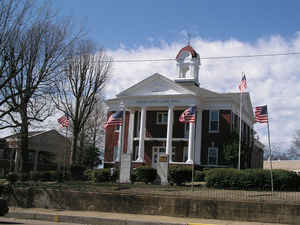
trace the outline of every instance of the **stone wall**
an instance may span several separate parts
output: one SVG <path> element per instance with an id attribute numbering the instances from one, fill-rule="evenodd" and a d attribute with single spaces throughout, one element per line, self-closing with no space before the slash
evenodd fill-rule
<path id="1" fill-rule="evenodd" d="M 290 204 L 263 202 L 247 202 L 225 201 L 205 200 L 176 196 L 166 196 L 146 194 L 145 195 L 123 194 L 111 192 L 109 193 L 93 193 L 65 191 L 47 190 L 36 190 L 28 189 L 26 190 L 18 190 L 18 201 L 10 201 L 11 206 L 61 209 L 72 210 L 89 210 L 107 212 L 127 213 L 138 214 L 158 215 L 180 217 L 188 217 L 214 219 L 228 220 L 251 221 L 273 223 L 278 223 L 299 224 L 300 218 L 300 205 L 294 204 Z"/>

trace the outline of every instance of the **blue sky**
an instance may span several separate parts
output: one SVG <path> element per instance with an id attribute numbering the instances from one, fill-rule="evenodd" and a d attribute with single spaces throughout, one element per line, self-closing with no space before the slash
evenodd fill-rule
<path id="1" fill-rule="evenodd" d="M 286 38 L 293 37 L 296 30 L 300 29 L 299 23 L 300 21 L 300 1 L 294 0 L 287 1 L 279 0 L 247 0 L 228 0 L 224 1 L 210 0 L 193 1 L 165 0 L 161 1 L 155 0 L 102 1 L 96 0 L 55 0 L 53 5 L 64 15 L 72 16 L 76 23 L 81 24 L 86 28 L 89 33 L 89 37 L 106 48 L 113 49 L 119 48 L 121 44 L 132 49 L 142 45 L 147 46 L 159 45 L 162 40 L 168 43 L 185 38 L 181 31 L 186 31 L 190 32 L 192 36 L 200 36 L 207 40 L 225 40 L 233 38 L 245 42 L 254 42 L 259 38 L 263 38 L 272 35 L 280 35 Z"/>
<path id="2" fill-rule="evenodd" d="M 122 0 L 118 1 L 108 0 L 104 1 L 96 0 L 53 0 L 53 6 L 64 16 L 72 16 L 75 26 L 83 26 L 88 32 L 87 37 L 93 40 L 107 50 L 107 54 L 115 60 L 120 59 L 148 59 L 175 58 L 179 50 L 187 44 L 186 33 L 190 33 L 192 37 L 191 44 L 201 57 L 264 54 L 273 53 L 300 52 L 300 1 L 296 0 L 196 0 L 192 1 L 166 0 L 155 1 L 147 0 Z M 285 150 L 290 146 L 295 130 L 299 128 L 300 114 L 300 55 L 286 56 L 249 58 L 240 58 L 221 60 L 202 60 L 199 75 L 200 86 L 216 92 L 237 92 L 242 72 L 246 73 L 248 87 L 253 107 L 264 104 L 268 105 L 270 124 L 271 142 Z M 173 60 L 164 62 L 114 63 L 110 79 L 106 86 L 105 92 L 106 98 L 113 97 L 121 91 L 157 72 L 172 79 L 177 78 L 176 64 Z M 255 124 L 254 127 L 260 136 L 260 140 L 267 145 L 267 132 L 265 124 Z M 57 126 L 55 117 L 48 124 Z"/>

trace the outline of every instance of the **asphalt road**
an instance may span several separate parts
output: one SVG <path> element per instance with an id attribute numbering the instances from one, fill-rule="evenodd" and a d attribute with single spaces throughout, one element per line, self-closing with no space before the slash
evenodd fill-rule
<path id="1" fill-rule="evenodd" d="M 10 218 L 0 217 L 0 225 L 4 224 L 17 225 L 58 225 L 56 224 L 63 225 L 76 225 L 73 223 L 64 223 L 58 222 L 60 223 L 55 222 L 51 222 L 35 220 L 25 220 Z M 75 224 L 78 225 L 80 224 Z"/>

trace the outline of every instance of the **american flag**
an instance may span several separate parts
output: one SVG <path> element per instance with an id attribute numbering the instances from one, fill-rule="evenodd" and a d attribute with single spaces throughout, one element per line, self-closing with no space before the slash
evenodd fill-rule
<path id="1" fill-rule="evenodd" d="M 268 116 L 267 105 L 263 105 L 265 106 L 259 106 L 255 108 L 255 121 L 261 123 L 267 123 L 268 121 Z"/>
<path id="2" fill-rule="evenodd" d="M 244 72 L 243 75 L 241 82 L 238 87 L 239 87 L 241 93 L 242 92 L 247 88 L 247 83 L 246 78 Z"/>
<path id="3" fill-rule="evenodd" d="M 69 117 L 67 113 L 64 113 L 66 114 L 61 117 L 57 119 L 58 123 L 61 124 L 62 127 L 66 127 L 66 129 L 69 125 Z"/>
<path id="4" fill-rule="evenodd" d="M 180 122 L 185 123 L 193 123 L 195 122 L 196 106 L 192 106 L 194 107 L 191 107 L 187 109 L 180 115 L 179 120 Z"/>
<path id="5" fill-rule="evenodd" d="M 118 111 L 114 113 L 109 117 L 109 118 L 105 124 L 104 127 L 105 129 L 110 126 L 121 125 L 122 125 L 122 121 L 123 113 L 122 111 Z"/>

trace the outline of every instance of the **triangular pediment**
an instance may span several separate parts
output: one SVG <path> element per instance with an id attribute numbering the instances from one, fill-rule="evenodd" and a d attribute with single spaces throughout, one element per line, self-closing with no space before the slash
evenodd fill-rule
<path id="1" fill-rule="evenodd" d="M 161 75 L 161 74 L 156 73 L 133 86 L 123 91 L 117 95 L 117 97 L 121 97 L 148 96 L 157 96 L 178 95 L 196 95 L 192 91 L 185 88 L 166 77 Z"/>

